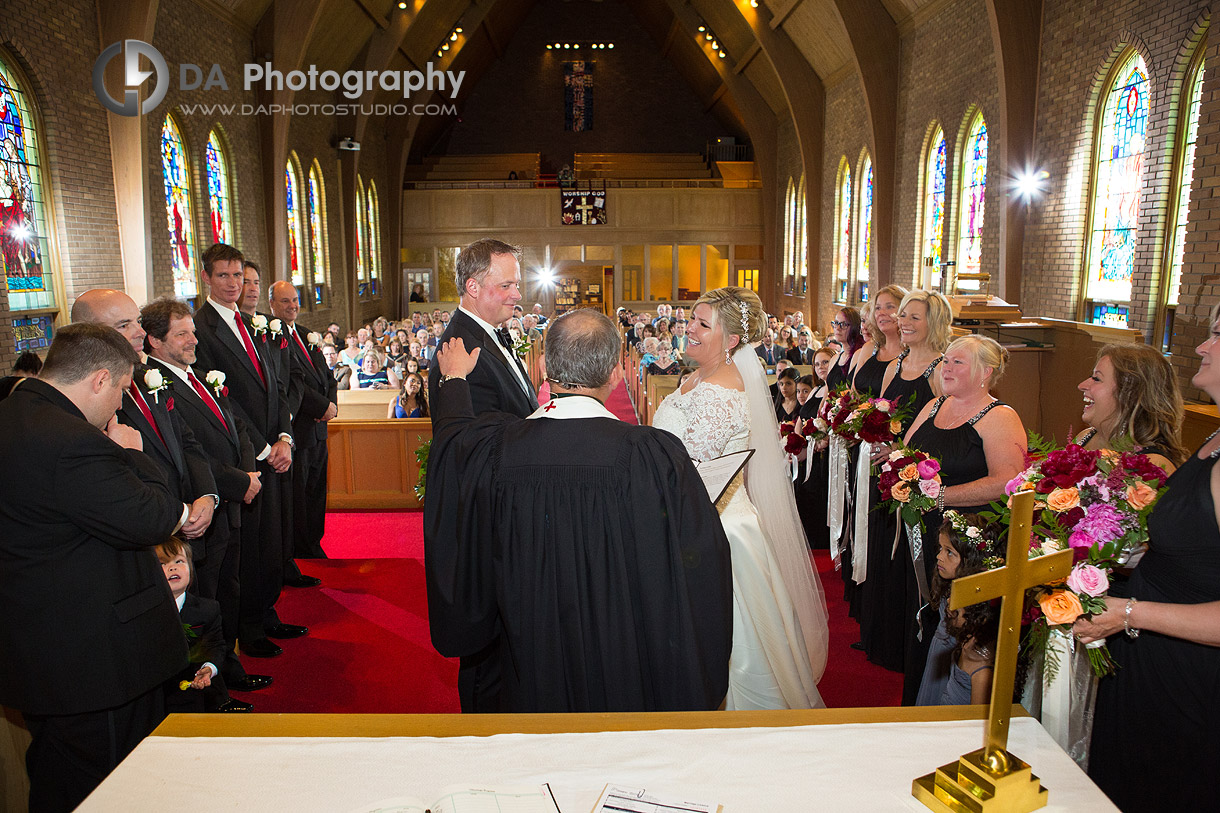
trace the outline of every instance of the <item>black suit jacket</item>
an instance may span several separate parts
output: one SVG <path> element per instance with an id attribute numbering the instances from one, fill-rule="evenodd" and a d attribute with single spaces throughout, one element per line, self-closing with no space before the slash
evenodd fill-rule
<path id="1" fill-rule="evenodd" d="M 812 365 L 815 352 L 814 348 L 809 348 L 802 352 L 799 348 L 790 348 L 786 354 L 786 358 L 795 365 Z"/>
<path id="2" fill-rule="evenodd" d="M 164 574 L 151 549 L 174 533 L 185 504 L 168 489 L 163 472 L 147 455 L 122 448 L 89 423 L 69 399 L 48 383 L 31 378 L 0 404 L 0 458 L 9 462 L 0 473 L 0 703 L 35 715 L 69 715 L 117 707 L 160 684 L 186 664 L 186 642 Z"/>
<path id="3" fill-rule="evenodd" d="M 283 322 L 272 315 L 260 313 L 270 324 L 277 321 L 282 325 L 278 335 L 273 335 L 270 329 L 263 335 L 262 340 L 275 368 L 277 381 L 287 400 L 290 421 L 294 421 L 300 407 L 304 389 L 304 371 L 293 361 L 290 337 Z"/>
<path id="4" fill-rule="evenodd" d="M 469 384 L 472 405 L 476 416 L 491 411 L 505 412 L 525 418 L 538 408 L 536 394 L 526 395 L 515 372 L 511 368 L 500 348 L 481 326 L 460 310 L 455 310 L 441 339 L 442 344 L 454 338 L 462 338 L 468 353 L 476 347 L 482 348 L 478 362 L 466 379 Z M 429 369 L 429 403 L 436 399 L 438 386 L 441 376 L 438 364 Z"/>
<path id="5" fill-rule="evenodd" d="M 205 300 L 195 314 L 196 333 L 198 340 L 196 369 L 223 371 L 226 375 L 225 385 L 230 389 L 230 402 L 237 414 L 246 424 L 256 455 L 261 452 L 265 444 L 275 444 L 281 433 L 292 434 L 288 402 L 287 383 L 278 381 L 266 334 L 256 337 L 247 315 L 239 313 L 249 332 L 264 371 L 266 385 L 261 381 L 242 343 L 228 326 L 222 323 L 220 314 Z"/>
<path id="6" fill-rule="evenodd" d="M 207 455 L 189 427 L 177 413 L 175 396 L 180 394 L 181 387 L 174 388 L 175 379 L 171 374 L 164 377 L 169 387 L 154 395 L 149 392 L 144 380 L 146 365 L 137 365 L 134 371 L 133 380 L 143 396 L 156 425 L 155 431 L 129 392 L 124 394 L 122 404 L 117 413 L 119 421 L 138 430 L 142 436 L 144 452 L 163 468 L 171 491 L 186 502 L 192 502 L 204 494 L 217 494 L 217 487 L 211 471 Z"/>
<path id="7" fill-rule="evenodd" d="M 255 471 L 255 453 L 244 424 L 233 412 L 228 398 L 222 394 L 217 395 L 206 381 L 207 370 L 193 370 L 201 384 L 211 392 L 224 418 L 223 424 L 193 388 L 184 382 L 160 360 L 150 357 L 149 366 L 161 370 L 166 379 L 175 382 L 175 411 L 189 427 L 207 457 L 219 496 L 223 503 L 232 527 L 240 527 L 240 510 L 250 482 L 249 472 Z"/>
<path id="8" fill-rule="evenodd" d="M 779 344 L 773 344 L 769 356 L 767 350 L 764 345 L 760 344 L 755 349 L 756 354 L 767 363 L 768 366 L 773 366 L 779 360 L 786 357 L 784 351 Z"/>
<path id="9" fill-rule="evenodd" d="M 320 350 L 310 347 L 308 340 L 309 330 L 298 322 L 295 326 L 301 344 L 289 333 L 289 354 L 294 364 L 300 369 L 303 386 L 299 409 L 294 413 L 293 428 L 294 438 L 299 447 L 307 447 L 326 442 L 327 436 L 327 423 L 319 421 L 333 403 L 337 404 L 337 380 L 326 364 L 325 359 Z"/>

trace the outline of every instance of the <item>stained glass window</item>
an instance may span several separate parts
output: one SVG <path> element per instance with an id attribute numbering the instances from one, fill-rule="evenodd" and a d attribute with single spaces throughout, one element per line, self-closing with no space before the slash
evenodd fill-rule
<path id="1" fill-rule="evenodd" d="M 194 256 L 195 252 L 194 222 L 190 188 L 190 169 L 180 130 L 171 115 L 167 115 L 163 123 L 161 138 L 161 149 L 167 219 L 171 253 L 171 267 L 174 296 L 190 300 L 198 295 L 199 289 L 196 277 Z"/>
<path id="2" fill-rule="evenodd" d="M 316 159 L 310 169 L 308 180 L 308 206 L 310 249 L 314 277 L 312 294 L 314 304 L 324 304 L 325 290 L 329 280 L 327 253 L 327 240 L 325 228 L 325 189 L 318 164 Z"/>
<path id="3" fill-rule="evenodd" d="M 835 255 L 834 263 L 836 286 L 836 301 L 848 303 L 850 267 L 852 209 L 852 180 L 850 167 L 845 157 L 841 159 L 837 195 L 837 222 L 835 236 Z"/>
<path id="4" fill-rule="evenodd" d="M 922 218 L 923 225 L 921 242 L 922 250 L 921 255 L 923 263 L 931 266 L 931 282 L 934 289 L 940 288 L 941 279 L 942 246 L 944 227 L 946 172 L 946 144 L 942 129 L 937 125 L 928 144 L 924 168 L 924 194 Z"/>
<path id="5" fill-rule="evenodd" d="M 784 219 L 784 233 L 783 276 L 785 293 L 791 294 L 795 292 L 795 274 L 794 261 L 796 236 L 795 231 L 795 212 L 796 198 L 795 185 L 791 176 L 788 180 L 783 213 Z"/>
<path id="6" fill-rule="evenodd" d="M 305 265 L 302 240 L 302 219 L 300 211 L 300 185 L 294 161 L 290 156 L 286 166 L 286 202 L 289 261 L 292 285 L 299 291 L 303 289 L 305 276 Z"/>
<path id="7" fill-rule="evenodd" d="M 1190 193 L 1192 184 L 1201 102 L 1204 59 L 1197 59 L 1192 79 L 1188 85 L 1189 91 L 1189 106 L 1187 114 L 1187 129 L 1180 157 L 1181 163 L 1178 204 L 1172 256 L 1172 263 L 1168 286 L 1167 304 L 1175 307 L 1178 303 Z"/>
<path id="8" fill-rule="evenodd" d="M 808 258 L 807 224 L 806 211 L 806 182 L 804 173 L 802 173 L 795 200 L 795 255 L 796 295 L 803 295 L 807 292 Z"/>
<path id="9" fill-rule="evenodd" d="M 366 276 L 366 221 L 364 188 L 362 180 L 358 174 L 357 181 L 356 201 L 355 210 L 356 214 L 355 221 L 356 231 L 355 261 L 357 281 L 358 297 L 363 298 L 369 297 L 370 293 Z"/>
<path id="10" fill-rule="evenodd" d="M 367 266 L 370 285 L 370 295 L 375 297 L 380 294 L 381 260 L 381 254 L 379 206 L 375 183 L 371 180 L 367 192 L 367 212 L 366 225 L 367 247 Z"/>
<path id="11" fill-rule="evenodd" d="M 209 135 L 205 151 L 210 219 L 213 243 L 233 244 L 236 240 L 232 222 L 232 208 L 230 190 L 229 163 L 224 147 L 217 133 L 214 129 Z"/>
<path id="12" fill-rule="evenodd" d="M 988 134 L 986 122 L 980 112 L 975 114 L 967 134 L 962 157 L 962 186 L 959 209 L 958 250 L 956 260 L 958 273 L 977 274 L 981 269 L 982 231 L 984 222 L 988 145 Z M 967 289 L 976 289 L 980 286 L 978 280 L 963 280 L 959 287 Z"/>
<path id="13" fill-rule="evenodd" d="M 1130 300 L 1137 234 L 1137 224 L 1149 107 L 1147 71 L 1143 59 L 1133 50 L 1120 66 L 1102 104 L 1096 163 L 1093 178 L 1094 187 L 1086 284 L 1086 295 L 1089 299 L 1124 303 Z M 1126 325 L 1125 309 L 1106 315 L 1106 324 Z"/>
<path id="14" fill-rule="evenodd" d="M 47 190 L 42 179 L 42 151 L 31 99 L 7 65 L 0 60 L 0 249 L 8 291 L 8 304 L 11 311 L 55 308 L 54 277 L 48 263 L 48 228 L 45 210 Z"/>
<path id="15" fill-rule="evenodd" d="M 866 291 L 869 279 L 871 266 L 871 245 L 873 221 L 873 167 L 870 156 L 865 153 L 860 170 L 860 209 L 857 232 L 858 244 L 856 258 L 857 263 L 856 278 L 861 290 L 860 301 L 867 301 Z"/>

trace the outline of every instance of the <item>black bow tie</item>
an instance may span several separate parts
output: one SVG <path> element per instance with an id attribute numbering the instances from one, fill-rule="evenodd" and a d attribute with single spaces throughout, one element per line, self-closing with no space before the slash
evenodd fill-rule
<path id="1" fill-rule="evenodd" d="M 511 336 L 506 328 L 498 328 L 496 331 L 496 335 L 499 342 L 505 349 L 512 350 L 513 346 Z"/>

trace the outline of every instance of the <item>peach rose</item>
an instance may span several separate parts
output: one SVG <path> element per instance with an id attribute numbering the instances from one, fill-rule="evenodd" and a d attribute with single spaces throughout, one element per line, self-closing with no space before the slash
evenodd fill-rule
<path id="1" fill-rule="evenodd" d="M 1073 623 L 1083 612 L 1082 606 L 1077 598 L 1073 593 L 1061 590 L 1044 595 L 1039 599 L 1039 603 L 1049 623 L 1056 625 Z"/>
<path id="2" fill-rule="evenodd" d="M 899 475 L 900 478 L 905 481 L 911 481 L 919 478 L 918 470 L 916 464 L 912 463 L 900 470 Z"/>
<path id="3" fill-rule="evenodd" d="M 901 433 L 902 427 L 902 422 L 896 419 L 892 419 L 889 426 L 891 434 L 897 435 Z"/>
<path id="4" fill-rule="evenodd" d="M 1078 490 L 1074 487 L 1064 489 L 1062 488 L 1055 488 L 1047 497 L 1047 507 L 1056 512 L 1063 512 L 1079 506 L 1079 495 Z"/>
<path id="5" fill-rule="evenodd" d="M 1146 482 L 1141 481 L 1134 485 L 1128 487 L 1126 491 L 1126 500 L 1131 507 L 1136 510 L 1141 510 L 1150 505 L 1157 495 L 1157 490 L 1152 487 Z"/>
<path id="6" fill-rule="evenodd" d="M 907 503 L 911 496 L 911 490 L 909 484 L 904 481 L 900 481 L 891 488 L 891 496 L 896 500 L 903 503 Z"/>

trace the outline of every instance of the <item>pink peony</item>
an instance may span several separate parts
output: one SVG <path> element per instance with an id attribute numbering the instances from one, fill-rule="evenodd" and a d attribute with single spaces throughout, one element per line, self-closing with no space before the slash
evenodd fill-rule
<path id="1" fill-rule="evenodd" d="M 1011 496 L 1021 489 L 1021 487 L 1026 481 L 1025 472 L 1021 472 L 1015 477 L 1007 483 L 1004 490 L 1006 495 Z"/>
<path id="2" fill-rule="evenodd" d="M 1113 541 L 1123 536 L 1125 532 L 1121 514 L 1110 505 L 1102 503 L 1089 506 L 1084 517 L 1076 526 L 1076 531 L 1085 533 L 1092 537 L 1095 541 L 1103 543 Z"/>
<path id="3" fill-rule="evenodd" d="M 1067 578 L 1066 583 L 1068 588 L 1078 593 L 1082 593 L 1092 597 L 1102 596 L 1107 592 L 1109 585 L 1108 579 L 1104 571 L 1093 565 L 1082 563 L 1075 566 Z"/>
<path id="4" fill-rule="evenodd" d="M 920 477 L 926 480 L 935 476 L 940 470 L 939 463 L 933 459 L 926 459 L 918 463 L 917 467 Z"/>
<path id="5" fill-rule="evenodd" d="M 1076 530 L 1070 536 L 1068 541 L 1071 548 L 1090 548 L 1096 541 L 1086 530 Z"/>
<path id="6" fill-rule="evenodd" d="M 921 493 L 925 496 L 934 499 L 939 495 L 942 486 L 939 481 L 930 479 L 925 479 L 920 481 L 919 486 Z"/>

